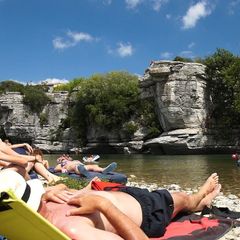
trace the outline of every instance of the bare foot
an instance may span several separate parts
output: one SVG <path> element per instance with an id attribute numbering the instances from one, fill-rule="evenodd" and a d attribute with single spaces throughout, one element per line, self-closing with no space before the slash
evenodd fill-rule
<path id="1" fill-rule="evenodd" d="M 221 190 L 221 184 L 217 184 L 217 185 L 213 190 L 213 191 L 206 195 L 207 196 L 203 198 L 196 208 L 195 211 L 200 211 L 206 206 L 210 207 L 212 202 L 220 192 Z"/>
<path id="2" fill-rule="evenodd" d="M 213 191 L 218 184 L 219 177 L 218 177 L 217 173 L 215 173 L 211 174 L 211 175 L 201 187 L 199 191 L 199 193 L 204 195 L 205 196 Z"/>

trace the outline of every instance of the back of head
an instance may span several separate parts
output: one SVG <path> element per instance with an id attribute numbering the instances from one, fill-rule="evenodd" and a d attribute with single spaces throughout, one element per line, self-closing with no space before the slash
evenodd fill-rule
<path id="1" fill-rule="evenodd" d="M 45 191 L 43 187 L 42 183 L 39 179 L 35 179 L 26 181 L 20 174 L 13 170 L 9 169 L 5 169 L 0 171 L 0 192 L 7 192 L 11 191 L 18 198 L 23 200 L 30 207 L 34 210 L 37 211 L 40 205 L 42 195 Z"/>
<path id="2" fill-rule="evenodd" d="M 38 148 L 34 148 L 33 151 L 32 155 L 41 155 L 39 156 L 43 157 L 43 155 L 42 151 Z"/>

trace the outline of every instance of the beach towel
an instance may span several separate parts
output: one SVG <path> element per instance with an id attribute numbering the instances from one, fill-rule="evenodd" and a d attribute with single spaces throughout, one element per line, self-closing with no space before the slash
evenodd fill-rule
<path id="1" fill-rule="evenodd" d="M 234 225 L 234 221 L 231 219 L 227 219 L 220 217 L 216 216 L 212 217 L 205 217 L 201 215 L 193 214 L 188 214 L 186 215 L 179 215 L 170 223 L 166 229 L 164 236 L 157 238 L 151 238 L 151 240 L 213 240 L 218 239 L 226 234 L 230 230 L 231 230 Z M 125 186 L 117 183 L 101 182 L 96 181 L 92 181 L 92 189 L 99 190 L 111 190 L 116 191 Z"/>
<path id="2" fill-rule="evenodd" d="M 175 219 L 170 223 L 166 229 L 164 236 L 157 238 L 151 238 L 151 240 L 213 240 L 218 239 L 226 234 L 230 230 L 234 227 L 233 220 L 229 219 L 225 219 L 217 217 L 205 217 L 200 215 L 194 214 L 189 214 L 187 215 L 182 215 Z"/>

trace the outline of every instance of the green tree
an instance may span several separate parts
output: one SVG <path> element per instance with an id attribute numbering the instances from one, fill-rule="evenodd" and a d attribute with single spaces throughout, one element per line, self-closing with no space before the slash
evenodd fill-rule
<path id="1" fill-rule="evenodd" d="M 187 58 L 179 56 L 177 56 L 172 60 L 174 61 L 187 62 L 192 62 L 194 61 L 190 58 Z"/>
<path id="2" fill-rule="evenodd" d="M 86 78 L 78 78 L 74 79 L 65 84 L 61 84 L 55 87 L 54 86 L 54 91 L 68 91 L 69 93 L 73 92 L 74 89 L 81 85 L 82 81 L 86 80 L 84 79 Z"/>
<path id="3" fill-rule="evenodd" d="M 237 102 L 234 98 L 236 95 L 236 89 L 234 89 L 234 85 L 236 84 L 235 75 L 237 71 L 237 67 L 236 62 L 238 58 L 228 51 L 223 49 L 218 49 L 213 55 L 206 58 L 204 63 L 206 64 L 206 74 L 208 82 L 208 88 L 211 95 L 214 108 L 213 111 L 213 116 L 217 123 L 227 125 L 231 125 L 235 123 L 239 120 L 239 113 L 235 107 Z M 235 72 L 232 72 L 233 67 L 235 70 Z"/>
<path id="4" fill-rule="evenodd" d="M 139 95 L 138 78 L 135 76 L 125 72 L 111 72 L 106 74 L 97 74 L 84 81 L 81 82 L 76 103 L 73 110 L 73 123 L 80 130 L 87 129 L 87 127 L 91 125 L 111 130 L 121 128 L 123 123 L 129 120 L 134 113 L 139 103 Z M 83 131 L 81 134 L 85 135 Z"/>
<path id="5" fill-rule="evenodd" d="M 235 112 L 240 113 L 240 58 L 238 57 L 231 65 L 230 67 L 229 67 L 223 72 L 226 83 L 229 87 L 231 90 L 231 95 L 233 99 L 233 108 Z"/>
<path id="6" fill-rule="evenodd" d="M 40 114 L 45 106 L 49 103 L 50 99 L 49 98 L 41 87 L 42 86 L 37 86 L 29 85 L 24 88 L 24 94 L 23 103 L 27 105 L 31 110 L 33 112 Z"/>
<path id="7" fill-rule="evenodd" d="M 24 85 L 16 82 L 14 81 L 7 80 L 5 81 L 0 82 L 0 93 L 4 93 L 8 91 L 11 92 L 19 92 L 23 94 L 24 89 Z"/>

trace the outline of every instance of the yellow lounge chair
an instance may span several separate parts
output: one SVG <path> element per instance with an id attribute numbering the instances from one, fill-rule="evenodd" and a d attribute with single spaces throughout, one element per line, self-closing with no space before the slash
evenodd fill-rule
<path id="1" fill-rule="evenodd" d="M 0 235 L 4 236 L 10 240 L 69 240 L 71 239 L 68 237 L 53 225 L 45 219 L 38 213 L 29 208 L 27 204 L 23 201 L 17 198 L 11 190 L 0 193 Z"/>

